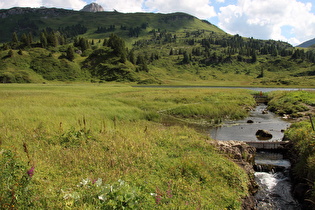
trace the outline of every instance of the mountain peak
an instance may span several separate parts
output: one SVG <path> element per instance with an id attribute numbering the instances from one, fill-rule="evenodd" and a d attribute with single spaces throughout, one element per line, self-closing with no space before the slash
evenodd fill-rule
<path id="1" fill-rule="evenodd" d="M 104 10 L 102 6 L 97 4 L 98 3 L 92 3 L 87 5 L 80 11 L 91 12 L 103 12 Z"/>

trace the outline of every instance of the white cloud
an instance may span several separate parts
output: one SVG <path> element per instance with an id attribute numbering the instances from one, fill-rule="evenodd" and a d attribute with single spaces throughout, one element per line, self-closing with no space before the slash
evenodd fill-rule
<path id="1" fill-rule="evenodd" d="M 216 16 L 216 13 L 213 6 L 210 6 L 208 0 L 193 0 L 195 1 L 187 0 L 174 0 L 170 1 L 166 0 L 147 0 L 145 4 L 151 11 L 162 12 L 160 13 L 180 12 L 184 12 L 195 16 L 201 19 L 208 19 L 212 17 Z"/>
<path id="2" fill-rule="evenodd" d="M 83 0 L 9 0 L 5 0 L 5 2 L 0 2 L 0 8 L 6 9 L 14 7 L 42 7 L 40 6 L 51 7 L 62 8 L 78 10 L 82 9 L 86 4 L 87 3 Z"/>
<path id="3" fill-rule="evenodd" d="M 287 41 L 295 45 L 307 40 L 314 38 L 315 34 L 315 15 L 311 13 L 312 4 L 299 2 L 296 0 L 238 0 L 237 5 L 229 5 L 225 7 L 221 7 L 218 15 L 219 21 L 219 27 L 228 32 L 234 34 L 239 34 L 243 36 L 265 39 L 271 39 Z M 289 35 L 282 29 L 283 26 L 288 26 L 293 27 Z"/>
<path id="4" fill-rule="evenodd" d="M 64 8 L 77 10 L 81 10 L 86 4 L 86 2 L 82 0 L 43 0 L 42 3 L 43 6 L 49 7 Z"/>
<path id="5" fill-rule="evenodd" d="M 14 7 L 37 7 L 41 4 L 42 0 L 30 0 L 24 1 L 26 0 L 5 0 L 0 2 L 0 8 L 3 9 L 8 9 Z"/>
<path id="6" fill-rule="evenodd" d="M 142 12 L 144 11 L 143 6 L 144 0 L 132 0 L 128 1 L 124 0 L 114 0 L 116 1 L 110 0 L 97 0 L 96 3 L 100 4 L 104 9 L 106 11 L 113 11 L 114 9 L 120 12 L 125 12 L 123 13 L 132 12 Z"/>

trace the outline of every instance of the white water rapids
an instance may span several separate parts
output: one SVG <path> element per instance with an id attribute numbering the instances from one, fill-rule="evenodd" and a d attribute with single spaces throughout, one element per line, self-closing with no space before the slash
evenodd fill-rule
<path id="1" fill-rule="evenodd" d="M 292 196 L 291 191 L 291 185 L 289 176 L 290 164 L 289 160 L 281 159 L 274 159 L 275 154 L 268 153 L 263 155 L 263 159 L 262 160 L 258 153 L 258 157 L 256 160 L 257 165 L 261 164 L 265 164 L 280 167 L 284 169 L 283 171 L 276 171 L 278 172 L 272 170 L 268 172 L 255 172 L 255 179 L 260 188 L 258 192 L 255 197 L 257 201 L 257 209 L 260 210 L 267 210 L 265 209 L 272 210 L 298 210 L 300 209 L 299 205 Z M 277 154 L 278 158 L 280 158 L 281 154 Z M 269 155 L 272 158 L 267 159 Z"/>

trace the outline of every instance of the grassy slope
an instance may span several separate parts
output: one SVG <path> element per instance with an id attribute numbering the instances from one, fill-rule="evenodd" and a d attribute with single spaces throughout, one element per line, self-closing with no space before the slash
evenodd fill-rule
<path id="1" fill-rule="evenodd" d="M 210 120 L 216 118 L 218 114 L 227 115 L 220 110 L 213 110 L 213 104 L 220 105 L 228 110 L 235 109 L 235 116 L 230 114 L 231 118 L 237 117 L 244 106 L 251 106 L 254 102 L 248 92 L 243 90 L 228 91 L 211 89 L 159 89 L 133 88 L 125 86 L 91 85 L 0 85 L 0 99 L 0 131 L 4 134 L 1 138 L 0 151 L 11 150 L 16 154 L 16 158 L 23 161 L 27 169 L 35 165 L 35 172 L 29 186 L 33 193 L 27 199 L 31 200 L 34 209 L 75 207 L 80 208 L 94 208 L 101 205 L 98 200 L 99 192 L 95 186 L 89 189 L 77 187 L 80 181 L 87 178 L 93 180 L 101 177 L 103 182 L 110 184 L 121 178 L 130 185 L 138 189 L 137 194 L 141 199 L 137 206 L 146 209 L 188 209 L 195 208 L 208 209 L 241 208 L 241 199 L 247 192 L 247 174 L 225 157 L 219 154 L 207 142 L 208 138 L 187 127 L 166 127 L 150 120 L 158 121 L 159 117 L 158 112 L 180 116 L 178 111 L 185 106 L 186 112 L 181 113 L 187 119 L 187 110 L 195 116 L 203 117 L 206 109 Z M 149 193 L 157 193 L 162 197 L 160 201 Z M 80 195 L 80 199 L 75 199 L 69 195 L 76 195 L 75 191 Z M 28 152 L 23 151 L 23 143 L 27 144 Z M 17 206 L 26 198 L 22 194 Z M 0 177 L 7 180 L 12 176 Z M 19 175 L 27 172 L 22 170 Z"/>

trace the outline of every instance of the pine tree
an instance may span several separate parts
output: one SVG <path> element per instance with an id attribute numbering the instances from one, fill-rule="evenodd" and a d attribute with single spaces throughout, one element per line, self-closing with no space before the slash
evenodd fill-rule
<path id="1" fill-rule="evenodd" d="M 28 40 L 30 44 L 30 46 L 33 42 L 33 36 L 31 32 L 29 32 L 28 35 Z"/>
<path id="2" fill-rule="evenodd" d="M 15 32 L 13 32 L 12 37 L 12 43 L 14 44 L 18 44 L 19 40 L 18 39 L 17 33 Z"/>
<path id="3" fill-rule="evenodd" d="M 57 47 L 59 44 L 58 38 L 59 40 L 58 34 L 52 31 L 48 36 L 47 39 L 48 44 L 54 47 Z"/>
<path id="4" fill-rule="evenodd" d="M 256 52 L 255 50 L 252 50 L 251 55 L 252 59 L 251 57 L 251 62 L 254 63 L 257 61 L 257 57 Z"/>
<path id="5" fill-rule="evenodd" d="M 171 48 L 169 55 L 173 55 L 174 53 L 173 52 L 173 48 Z"/>
<path id="6" fill-rule="evenodd" d="M 188 53 L 187 52 L 186 50 L 184 53 L 184 56 L 182 61 L 185 65 L 186 64 L 190 62 L 190 57 Z"/>
<path id="7" fill-rule="evenodd" d="M 20 39 L 22 43 L 25 47 L 30 47 L 31 45 L 30 41 L 28 37 L 25 33 L 23 33 Z"/>
<path id="8" fill-rule="evenodd" d="M 11 47 L 14 49 L 18 47 L 19 43 L 18 37 L 16 32 L 15 31 L 12 35 L 12 38 Z"/>
<path id="9" fill-rule="evenodd" d="M 120 57 L 120 62 L 124 63 L 126 61 L 126 57 L 127 51 L 125 47 L 125 43 L 124 40 L 119 37 L 115 34 L 111 34 L 110 38 L 109 39 L 107 44 L 108 46 L 109 47 L 113 49 L 113 53 L 118 57 Z"/>
<path id="10" fill-rule="evenodd" d="M 136 62 L 134 52 L 135 51 L 131 50 L 128 55 L 128 59 L 132 64 L 136 64 Z"/>
<path id="11" fill-rule="evenodd" d="M 66 56 L 68 60 L 73 61 L 75 57 L 74 48 L 71 46 L 69 46 L 66 53 Z"/>
<path id="12" fill-rule="evenodd" d="M 42 47 L 45 48 L 48 46 L 47 38 L 44 32 L 42 32 L 40 36 L 40 42 Z"/>

